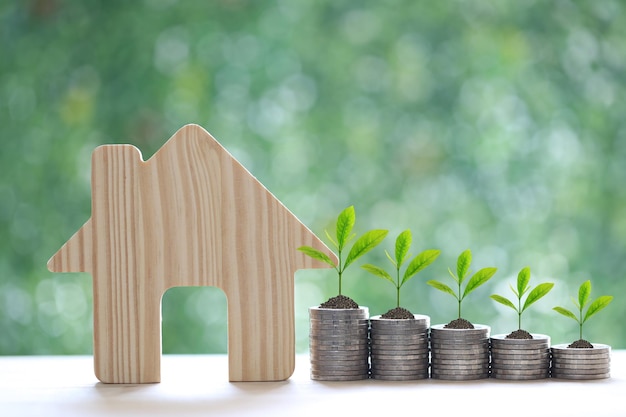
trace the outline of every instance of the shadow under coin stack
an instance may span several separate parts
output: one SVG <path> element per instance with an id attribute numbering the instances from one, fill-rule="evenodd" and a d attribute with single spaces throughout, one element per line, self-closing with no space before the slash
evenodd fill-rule
<path id="1" fill-rule="evenodd" d="M 611 349 L 609 345 L 599 344 L 593 344 L 593 348 L 567 348 L 568 344 L 552 345 L 552 357 L 551 376 L 555 378 L 577 380 L 583 380 L 604 379 L 610 377 L 610 353 Z"/>
<path id="2" fill-rule="evenodd" d="M 429 378 L 429 359 L 428 330 L 430 323 L 430 317 L 422 315 L 414 315 L 414 319 L 385 319 L 380 316 L 375 316 L 370 319 L 370 343 L 371 365 L 371 377 L 375 379 L 399 381 L 425 379 Z"/>
<path id="3" fill-rule="evenodd" d="M 361 380 L 369 378 L 368 318 L 369 314 L 367 307 L 361 307 L 357 309 L 332 309 L 313 307 L 309 309 L 310 315 L 310 345 L 311 379 L 325 381 L 340 381 Z"/>
<path id="4" fill-rule="evenodd" d="M 510 380 L 526 380 L 543 379 L 549 377 L 550 369 L 550 338 L 545 335 L 532 335 L 534 339 L 520 339 L 506 338 L 506 335 L 496 335 L 491 337 L 491 375 L 493 378 Z"/>
<path id="5" fill-rule="evenodd" d="M 474 325 L 475 329 L 455 329 L 445 328 L 445 324 L 431 326 L 430 337 L 431 363 L 431 375 L 432 379 L 451 380 L 473 380 L 489 378 L 489 335 L 490 327 L 485 325 Z"/>

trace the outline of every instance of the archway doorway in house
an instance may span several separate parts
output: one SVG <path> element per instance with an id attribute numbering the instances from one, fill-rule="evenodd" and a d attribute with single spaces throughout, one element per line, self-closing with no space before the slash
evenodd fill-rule
<path id="1" fill-rule="evenodd" d="M 174 287 L 166 291 L 162 298 L 162 354 L 226 354 L 228 349 L 227 314 L 227 299 L 225 293 L 217 287 Z"/>

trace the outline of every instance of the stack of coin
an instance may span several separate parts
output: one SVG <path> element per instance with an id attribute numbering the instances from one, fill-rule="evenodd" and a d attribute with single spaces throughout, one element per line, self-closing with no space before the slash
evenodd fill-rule
<path id="1" fill-rule="evenodd" d="M 489 326 L 477 324 L 474 329 L 455 329 L 445 328 L 445 324 L 431 326 L 430 337 L 431 363 L 431 375 L 432 379 L 453 380 L 472 380 L 488 378 L 489 374 Z"/>
<path id="2" fill-rule="evenodd" d="M 550 339 L 548 335 L 532 334 L 533 339 L 509 339 L 504 335 L 495 335 L 491 337 L 491 376 L 498 379 L 515 380 L 527 380 L 548 378 L 550 371 Z"/>
<path id="3" fill-rule="evenodd" d="M 310 345 L 311 379 L 329 381 L 341 381 L 360 380 L 369 378 L 369 355 L 368 336 L 369 324 L 368 320 L 369 314 L 367 306 L 356 309 L 332 309 L 312 307 L 308 310 L 310 314 Z"/>
<path id="4" fill-rule="evenodd" d="M 556 378 L 578 380 L 605 379 L 610 377 L 610 346 L 602 344 L 593 344 L 593 348 L 568 348 L 566 343 L 552 346 L 552 358 L 551 377 Z"/>
<path id="5" fill-rule="evenodd" d="M 425 379 L 429 377 L 429 361 L 428 328 L 430 324 L 430 317 L 422 315 L 414 315 L 414 319 L 385 319 L 380 316 L 375 316 L 370 319 L 370 335 L 371 377 L 375 379 L 401 381 L 408 380 Z"/>

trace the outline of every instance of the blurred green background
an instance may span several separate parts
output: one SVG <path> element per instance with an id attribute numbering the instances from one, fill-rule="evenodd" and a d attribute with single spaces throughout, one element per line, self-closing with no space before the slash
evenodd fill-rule
<path id="1" fill-rule="evenodd" d="M 390 229 L 383 244 L 346 271 L 343 292 L 379 315 L 395 305 L 394 286 L 359 269 L 363 261 L 389 267 L 383 249 L 392 250 L 396 235 L 407 227 L 413 231 L 413 255 L 425 249 L 442 249 L 439 259 L 402 288 L 402 306 L 429 316 L 433 325 L 455 319 L 456 300 L 425 285 L 428 278 L 452 283 L 447 270 L 465 248 L 473 250 L 473 270 L 496 265 L 497 275 L 463 302 L 463 316 L 473 322 L 492 325 L 492 333 L 508 333 L 516 328 L 516 315 L 488 298 L 494 292 L 510 298 L 517 274 L 525 266 L 531 267 L 531 285 L 551 280 L 556 287 L 523 316 L 524 329 L 550 335 L 554 344 L 577 340 L 577 324 L 551 310 L 556 305 L 574 308 L 571 300 L 584 280 L 592 279 L 592 296 L 615 295 L 614 303 L 585 325 L 585 338 L 625 349 L 626 224 L 626 11 L 619 1 L 576 2 L 502 1 L 178 1 L 174 0 L 98 1 L 30 0 L 0 5 L 0 266 L 0 354 L 78 354 L 92 352 L 91 278 L 84 274 L 54 274 L 47 271 L 46 261 L 90 216 L 90 154 L 99 143 L 134 143 L 147 159 L 182 125 L 196 122 L 208 130 L 306 224 L 323 239 L 343 207 L 355 205 L 357 234 L 372 228 Z M 163 298 L 163 348 L 165 353 L 226 352 L 226 298 L 215 288 L 179 288 L 168 291 Z M 309 270 L 296 273 L 297 352 L 308 350 L 308 308 L 338 294 L 333 270 Z"/>

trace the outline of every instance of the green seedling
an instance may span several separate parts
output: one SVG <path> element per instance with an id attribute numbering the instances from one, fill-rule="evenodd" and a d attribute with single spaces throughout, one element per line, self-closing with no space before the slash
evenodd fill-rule
<path id="1" fill-rule="evenodd" d="M 575 300 L 572 296 L 572 301 L 578 310 L 578 316 L 568 309 L 561 307 L 554 307 L 553 310 L 576 321 L 579 325 L 579 336 L 582 341 L 583 338 L 583 324 L 591 317 L 606 307 L 613 300 L 613 296 L 601 296 L 591 302 L 584 315 L 583 316 L 583 311 L 586 305 L 590 302 L 589 298 L 591 293 L 591 283 L 589 279 L 580 285 L 578 295 L 578 300 Z"/>
<path id="2" fill-rule="evenodd" d="M 325 232 L 327 237 L 337 251 L 337 256 L 338 262 L 336 263 L 324 253 L 309 246 L 300 246 L 298 250 L 315 259 L 326 263 L 333 267 L 336 271 L 338 275 L 338 294 L 342 296 L 342 280 L 343 274 L 348 266 L 382 242 L 388 233 L 388 230 L 376 229 L 367 231 L 356 240 L 350 249 L 347 256 L 343 259 L 348 243 L 356 237 L 352 232 L 356 219 L 355 210 L 353 206 L 349 206 L 340 213 L 337 219 L 335 237 L 334 239 L 327 230 Z"/>
<path id="3" fill-rule="evenodd" d="M 449 273 L 455 281 L 458 287 L 457 293 L 447 285 L 435 280 L 428 280 L 427 284 L 443 292 L 451 295 L 457 299 L 458 303 L 458 318 L 461 318 L 461 311 L 462 301 L 473 291 L 488 281 L 496 272 L 498 268 L 492 267 L 484 268 L 476 272 L 468 281 L 463 292 L 461 292 L 462 284 L 470 273 L 469 269 L 472 258 L 471 251 L 467 249 L 459 255 L 457 262 L 457 273 L 456 275 L 448 268 Z"/>
<path id="4" fill-rule="evenodd" d="M 522 330 L 521 323 L 522 313 L 531 305 L 543 297 L 553 288 L 554 284 L 552 283 L 544 283 L 537 285 L 532 291 L 529 284 L 530 278 L 530 267 L 525 267 L 518 273 L 517 282 L 517 289 L 510 285 L 511 289 L 517 298 L 517 306 L 507 298 L 496 294 L 491 295 L 490 297 L 497 302 L 511 308 L 517 312 L 518 316 L 518 329 Z M 522 307 L 521 298 L 529 291 L 528 295 Z"/>
<path id="5" fill-rule="evenodd" d="M 400 269 L 410 256 L 409 251 L 412 241 L 411 231 L 407 229 L 398 235 L 395 244 L 395 257 L 391 256 L 388 251 L 385 251 L 387 257 L 395 268 L 395 279 L 387 271 L 380 267 L 370 264 L 362 265 L 362 268 L 371 273 L 392 283 L 396 289 L 396 307 L 400 307 L 400 289 L 405 283 L 433 262 L 440 254 L 440 250 L 426 250 L 414 257 L 409 263 L 401 278 Z"/>

